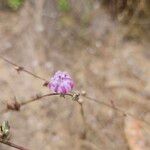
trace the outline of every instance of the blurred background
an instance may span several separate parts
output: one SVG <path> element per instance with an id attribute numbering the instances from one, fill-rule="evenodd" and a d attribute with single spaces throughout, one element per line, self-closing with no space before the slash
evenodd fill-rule
<path id="1" fill-rule="evenodd" d="M 66 71 L 71 74 L 76 84 L 75 90 L 80 91 L 85 90 L 89 96 L 110 104 L 112 100 L 116 106 L 145 120 L 150 122 L 150 52 L 149 48 L 150 28 L 150 0 L 0 0 L 0 55 L 1 55 L 18 64 L 23 66 L 42 77 L 48 79 L 58 70 Z M 85 99 L 83 104 L 88 131 L 86 139 L 82 139 L 83 126 L 83 121 L 80 114 L 80 107 L 73 101 L 55 97 L 49 97 L 43 102 L 33 103 L 22 108 L 21 113 L 13 112 L 9 112 L 0 116 L 0 123 L 4 120 L 9 120 L 11 127 L 11 141 L 17 144 L 23 145 L 33 150 L 130 150 L 148 150 L 150 146 L 150 126 L 141 121 L 126 116 L 105 106 L 96 104 Z M 49 92 L 47 88 L 42 86 L 42 82 L 26 74 L 22 73 L 18 75 L 13 68 L 2 60 L 0 60 L 0 110 L 4 109 L 7 101 L 13 100 L 15 96 L 18 101 L 26 100 L 37 94 L 43 94 Z M 14 149 L 0 144 L 0 150 L 9 150 Z"/>

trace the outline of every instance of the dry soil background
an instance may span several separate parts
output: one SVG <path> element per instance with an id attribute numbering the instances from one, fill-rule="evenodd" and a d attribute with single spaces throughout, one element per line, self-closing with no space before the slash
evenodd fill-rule
<path id="1" fill-rule="evenodd" d="M 87 3 L 87 1 L 74 0 L 70 1 L 73 7 L 71 13 L 63 13 L 58 10 L 55 0 L 40 0 L 36 1 L 26 1 L 23 7 L 16 13 L 5 11 L 0 11 L 0 54 L 19 64 L 24 66 L 35 73 L 48 79 L 56 70 L 64 70 L 69 72 L 75 80 L 77 91 L 85 90 L 89 96 L 109 103 L 113 100 L 115 105 L 144 119 L 150 121 L 150 64 L 150 54 L 148 42 L 140 41 L 128 41 L 123 38 L 124 32 L 124 28 L 110 18 L 109 14 L 101 6 L 99 2 L 95 0 L 92 5 Z M 102 105 L 97 104 L 84 99 L 84 109 L 88 126 L 88 132 L 87 139 L 83 140 L 81 136 L 83 129 L 83 123 L 80 114 L 79 106 L 70 100 L 65 100 L 62 98 L 50 97 L 43 102 L 34 103 L 22 108 L 20 113 L 14 112 L 10 112 L 0 116 L 0 121 L 5 120 L 9 120 L 12 132 L 11 140 L 18 144 L 23 145 L 33 150 L 127 150 L 148 150 L 150 146 L 150 127 L 144 123 L 129 117 L 125 117 L 121 114 Z M 28 99 L 38 93 L 47 93 L 49 90 L 43 86 L 41 81 L 23 73 L 18 75 L 10 65 L 0 60 L 0 110 L 3 110 L 7 100 L 11 100 L 15 95 L 18 101 L 20 101 Z M 0 150 L 6 150 L 13 149 L 0 144 Z"/>

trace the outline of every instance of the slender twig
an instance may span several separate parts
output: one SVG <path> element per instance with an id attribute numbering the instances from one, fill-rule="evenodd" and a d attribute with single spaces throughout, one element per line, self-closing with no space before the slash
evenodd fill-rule
<path id="1" fill-rule="evenodd" d="M 14 66 L 17 71 L 20 72 L 21 71 L 26 73 L 30 75 L 43 81 L 47 81 L 47 80 L 37 75 L 36 75 L 30 71 L 27 70 L 23 67 L 17 64 L 16 64 L 13 62 L 7 59 L 0 55 L 0 58 L 4 61 Z"/>
<path id="2" fill-rule="evenodd" d="M 45 94 L 40 96 L 36 96 L 36 97 L 29 100 L 27 100 L 23 102 L 19 103 L 16 101 L 15 100 L 16 104 L 14 102 L 12 107 L 10 107 L 11 106 L 9 103 L 9 107 L 12 108 L 15 108 L 13 109 L 10 110 L 14 110 L 19 111 L 21 106 L 27 105 L 31 103 L 39 100 L 43 100 L 42 98 L 48 97 L 51 96 L 61 96 L 65 98 L 65 96 L 69 96 L 72 97 L 72 100 L 78 102 L 76 103 L 80 104 L 81 108 L 81 116 L 83 117 L 83 121 L 85 124 L 84 113 L 82 103 L 79 102 L 77 98 L 76 100 L 74 97 L 74 94 L 69 93 L 62 95 L 58 93 L 47 93 L 49 94 Z M 13 143 L 9 141 L 6 141 L 0 140 L 0 143 L 2 143 L 11 147 L 13 147 L 20 150 L 29 150 L 25 148 L 24 148 Z M 10 109 L 8 107 L 7 109 L 2 112 L 6 112 Z M 85 135 L 83 136 L 86 136 L 85 131 L 87 130 L 85 129 L 84 128 Z M 17 109 L 15 109 L 16 107 L 13 106 L 18 106 L 17 107 Z M 77 97 L 79 96 L 78 94 Z M 19 110 L 18 108 L 19 105 Z"/>
<path id="3" fill-rule="evenodd" d="M 129 116 L 133 118 L 141 121 L 145 123 L 150 126 L 150 122 L 147 121 L 142 118 L 139 118 L 139 117 L 132 114 L 128 112 L 126 112 L 126 111 L 115 106 L 115 107 L 110 104 L 106 103 L 103 101 L 98 100 L 94 98 L 88 97 L 90 96 L 83 95 L 83 97 L 84 97 L 90 101 L 93 101 L 101 105 L 101 104 L 106 106 L 107 107 L 108 107 L 122 113 L 124 116 Z"/>
<path id="4" fill-rule="evenodd" d="M 17 149 L 20 150 L 30 150 L 28 149 L 13 143 L 9 141 L 5 141 L 0 139 L 0 143 L 4 144 Z"/>
<path id="5" fill-rule="evenodd" d="M 76 101 L 80 106 L 80 111 L 81 115 L 84 125 L 84 129 L 83 136 L 81 136 L 85 139 L 87 135 L 87 131 L 86 122 L 85 116 L 83 108 L 83 103 L 78 100 L 80 99 L 74 99 L 74 101 Z M 21 103 L 20 102 L 20 106 L 26 105 L 35 101 L 40 100 L 45 97 L 54 96 L 62 96 L 58 93 L 48 93 L 50 94 L 41 95 L 43 96 L 38 96 L 32 99 L 25 101 Z M 73 99 L 74 95 L 74 94 L 67 93 L 69 94 L 64 94 L 63 97 L 68 96 L 72 97 Z"/>
<path id="6" fill-rule="evenodd" d="M 86 139 L 87 135 L 87 125 L 86 121 L 83 107 L 83 103 L 79 103 L 80 105 L 80 111 L 83 122 L 84 126 L 84 129 L 82 138 L 85 139 Z"/>
<path id="7" fill-rule="evenodd" d="M 1 114 L 3 114 L 9 111 L 9 110 L 16 111 L 20 111 L 21 107 L 27 105 L 36 101 L 43 100 L 43 98 L 51 96 L 61 96 L 66 97 L 64 96 L 69 96 L 73 98 L 74 94 L 68 93 L 67 93 L 63 95 L 62 95 L 58 93 L 47 93 L 49 94 L 45 94 L 40 96 L 37 95 L 37 96 L 33 98 L 22 102 L 14 101 L 12 103 L 8 103 L 6 109 L 2 110 L 0 113 Z M 78 100 L 73 100 L 75 101 L 79 103 Z"/>
<path id="8" fill-rule="evenodd" d="M 102 101 L 100 101 L 98 100 L 84 95 L 85 98 L 91 101 L 93 101 L 101 105 L 104 105 L 110 108 L 118 111 L 124 114 L 124 116 L 129 116 L 131 117 L 142 121 L 149 125 L 150 125 L 150 122 L 145 121 L 145 120 L 134 115 L 130 113 L 128 113 L 121 109 L 117 107 L 115 107 Z M 0 55 L 0 58 L 6 62 L 14 66 L 15 67 L 19 68 L 20 70 L 18 71 L 23 71 L 30 75 L 43 81 L 47 82 L 47 80 L 39 76 L 38 76 L 31 72 L 25 69 L 25 68 L 14 63 Z M 30 100 L 26 102 L 23 102 L 22 105 L 24 105 L 31 102 L 35 101 L 44 97 L 48 96 L 47 93 L 46 95 L 38 98 L 39 99 L 35 98 Z M 72 95 L 70 94 L 70 96 L 74 96 Z M 8 111 L 6 110 L 5 110 L 6 112 Z M 77 102 L 79 103 L 78 100 Z M 56 95 L 58 95 L 57 93 Z"/>
<path id="9" fill-rule="evenodd" d="M 51 96 L 61 96 L 59 93 L 50 93 L 46 94 L 43 95 L 39 96 L 38 96 L 32 99 L 28 100 L 25 101 L 20 103 L 20 106 L 26 105 L 30 103 L 34 102 L 38 100 L 42 100 L 40 99 Z M 68 96 L 73 97 L 73 95 L 71 94 L 64 94 L 63 96 Z"/>

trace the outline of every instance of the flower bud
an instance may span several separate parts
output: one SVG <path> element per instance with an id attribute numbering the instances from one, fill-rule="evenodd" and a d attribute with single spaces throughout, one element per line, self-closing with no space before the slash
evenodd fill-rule
<path id="1" fill-rule="evenodd" d="M 57 71 L 53 77 L 51 78 L 49 83 L 48 86 L 52 91 L 58 93 L 62 94 L 66 94 L 70 92 L 70 90 L 71 92 L 74 86 L 74 83 L 72 79 L 69 74 L 65 72 Z"/>

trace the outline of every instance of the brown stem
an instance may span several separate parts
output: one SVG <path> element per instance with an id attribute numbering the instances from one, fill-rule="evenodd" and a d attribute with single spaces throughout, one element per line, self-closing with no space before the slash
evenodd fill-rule
<path id="1" fill-rule="evenodd" d="M 30 103 L 40 100 L 43 98 L 51 96 L 61 96 L 59 93 L 49 93 L 44 95 L 38 96 L 37 96 L 34 98 L 27 100 L 23 102 L 20 102 L 20 103 L 16 101 L 13 102 L 8 104 L 7 105 L 6 109 L 2 110 L 0 113 L 1 114 L 7 113 L 9 110 L 15 111 L 19 111 L 22 106 L 27 105 Z M 73 97 L 73 94 L 68 93 L 63 95 L 62 96 L 68 96 Z M 77 101 L 76 101 L 76 102 L 80 103 Z"/>
<path id="2" fill-rule="evenodd" d="M 45 97 L 53 96 L 57 95 L 55 96 L 60 96 L 60 94 L 58 93 L 48 93 L 50 94 L 41 95 L 43 96 L 38 96 L 32 99 L 25 101 L 21 103 L 20 102 L 20 106 L 26 105 L 33 102 L 41 99 Z M 62 96 L 68 96 L 72 97 L 74 95 L 70 94 L 65 94 Z"/>
<path id="3" fill-rule="evenodd" d="M 87 135 L 87 126 L 84 112 L 83 105 L 82 103 L 78 103 L 80 104 L 80 111 L 83 122 L 84 126 L 84 131 L 82 137 L 84 139 L 86 139 Z"/>
<path id="4" fill-rule="evenodd" d="M 15 144 L 9 141 L 0 140 L 0 143 L 4 144 L 17 149 L 22 150 L 30 150 L 28 149 L 23 147 Z"/>
<path id="5" fill-rule="evenodd" d="M 144 122 L 145 123 L 150 126 L 150 122 L 146 121 L 145 120 L 134 115 L 128 112 L 126 112 L 123 110 L 115 106 L 114 108 L 111 104 L 108 104 L 102 101 L 99 101 L 96 99 L 83 95 L 83 97 L 87 98 L 89 101 L 93 101 L 99 104 L 105 105 L 105 106 L 115 110 L 122 113 L 124 116 L 129 116 L 133 118 L 137 119 Z"/>
<path id="6" fill-rule="evenodd" d="M 126 116 L 129 116 L 142 121 L 149 125 L 150 125 L 150 122 L 148 122 L 143 119 L 137 118 L 139 117 L 132 115 L 134 114 L 127 113 L 123 110 L 117 107 L 113 107 L 113 106 L 102 101 L 99 101 L 97 100 L 84 95 L 83 95 L 84 97 L 91 101 L 95 101 L 95 102 L 106 106 L 110 108 L 118 111 L 122 113 Z M 19 71 L 23 71 L 28 74 L 43 81 L 47 82 L 47 80 L 37 75 L 36 75 L 33 73 L 25 69 L 23 69 L 25 68 L 14 63 L 0 55 L 0 58 L 4 61 L 14 66 L 15 67 L 17 67 L 17 69 L 15 70 Z M 32 99 L 25 102 L 21 103 L 21 105 L 25 105 L 32 102 L 40 99 L 47 96 L 56 95 L 60 95 L 56 93 L 51 93 L 53 94 L 48 94 Z M 73 95 L 69 94 L 65 94 L 71 96 L 73 97 Z M 7 110 L 4 110 L 4 112 L 6 111 L 7 113 Z M 78 100 L 77 102 L 79 103 Z"/>
<path id="7" fill-rule="evenodd" d="M 4 61 L 14 66 L 15 68 L 16 66 L 16 70 L 19 72 L 22 71 L 30 75 L 43 81 L 47 81 L 47 80 L 31 72 L 27 70 L 23 67 L 18 65 L 13 62 L 12 62 L 9 60 L 0 55 L 0 58 Z"/>

